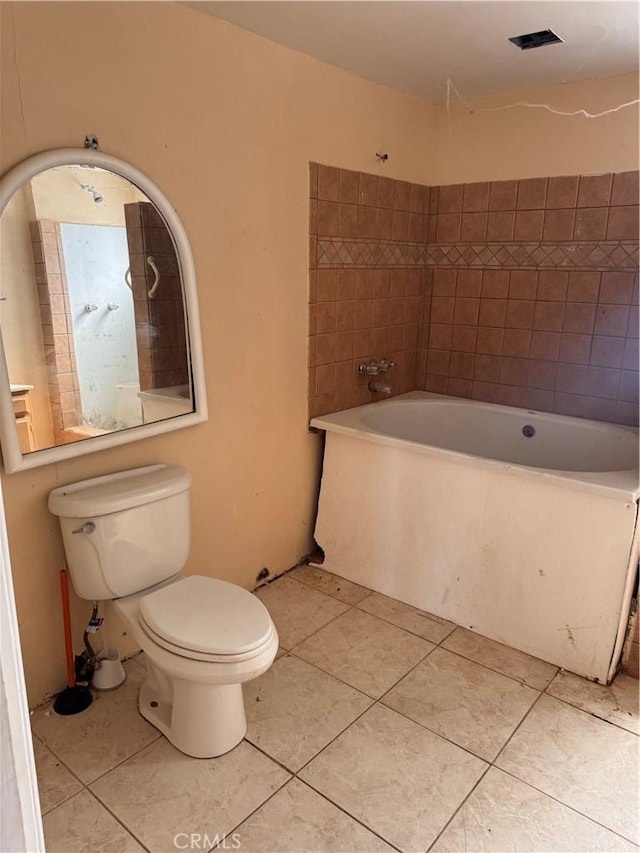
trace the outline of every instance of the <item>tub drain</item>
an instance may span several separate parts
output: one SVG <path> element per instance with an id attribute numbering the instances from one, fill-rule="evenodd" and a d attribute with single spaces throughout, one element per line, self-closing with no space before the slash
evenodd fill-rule
<path id="1" fill-rule="evenodd" d="M 530 438 L 534 436 L 536 431 L 534 427 L 532 425 L 526 424 L 522 429 L 522 433 L 525 437 Z"/>

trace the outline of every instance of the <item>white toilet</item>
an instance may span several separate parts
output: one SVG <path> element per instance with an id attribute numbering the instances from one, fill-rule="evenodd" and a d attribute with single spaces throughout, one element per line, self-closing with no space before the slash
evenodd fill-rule
<path id="1" fill-rule="evenodd" d="M 78 597 L 91 600 L 112 600 L 147 657 L 148 675 L 139 694 L 139 712 L 185 754 L 203 758 L 214 757 L 229 751 L 241 741 L 247 729 L 241 684 L 264 673 L 274 660 L 278 646 L 278 635 L 269 614 L 258 598 L 236 585 L 207 577 L 179 575 L 188 557 L 190 542 L 189 490 L 192 478 L 186 469 L 171 465 L 154 465 L 87 480 L 57 488 L 49 494 L 49 510 L 59 517 L 71 579 Z"/>

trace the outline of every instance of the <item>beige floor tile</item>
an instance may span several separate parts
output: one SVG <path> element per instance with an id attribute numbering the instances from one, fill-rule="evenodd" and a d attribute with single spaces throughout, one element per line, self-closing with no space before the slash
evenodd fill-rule
<path id="1" fill-rule="evenodd" d="M 359 604 L 359 608 L 373 615 L 437 644 L 455 629 L 456 625 L 431 614 L 419 610 L 392 598 L 375 592 Z"/>
<path id="2" fill-rule="evenodd" d="M 311 587 L 334 597 L 350 605 L 355 605 L 371 594 L 371 590 L 314 566 L 304 565 L 290 573 L 290 577 Z"/>
<path id="3" fill-rule="evenodd" d="M 382 701 L 399 712 L 489 761 L 495 757 L 540 694 L 536 691 L 516 681 L 442 649 L 438 648 L 401 681 Z"/>
<path id="4" fill-rule="evenodd" d="M 430 853 L 459 853 L 466 850 L 476 853 L 495 853 L 499 851 L 517 851 L 521 853 L 569 853 L 599 851 L 606 853 L 636 850 L 635 846 L 594 822 L 496 768 L 491 768 L 472 793 L 442 835 L 431 849 Z"/>
<path id="5" fill-rule="evenodd" d="M 86 853 L 90 851 L 98 853 L 141 853 L 144 849 L 87 790 L 83 790 L 44 816 L 43 823 L 46 849 L 48 853 Z"/>
<path id="6" fill-rule="evenodd" d="M 247 739 L 275 759 L 293 771 L 297 771 L 343 730 L 373 702 L 370 698 L 340 682 L 313 666 L 295 657 L 288 656 L 279 660 L 261 677 L 244 685 L 248 728 Z"/>
<path id="7" fill-rule="evenodd" d="M 620 673 L 610 686 L 600 685 L 568 672 L 559 672 L 547 689 L 547 693 L 598 717 L 637 734 L 639 730 L 639 681 Z"/>
<path id="8" fill-rule="evenodd" d="M 549 696 L 542 696 L 496 761 L 497 766 L 634 842 L 638 842 L 638 738 L 633 734 L 596 718 Z"/>
<path id="9" fill-rule="evenodd" d="M 341 616 L 325 628 L 295 648 L 295 654 L 373 697 L 378 698 L 434 648 L 433 644 L 359 610 L 353 609 Z"/>
<path id="10" fill-rule="evenodd" d="M 434 840 L 485 770 L 484 762 L 387 708 L 376 705 L 368 711 L 313 760 L 300 774 L 310 785 L 389 842 L 403 851 L 425 851 Z"/>
<path id="11" fill-rule="evenodd" d="M 348 609 L 348 605 L 306 585 L 284 576 L 273 583 L 259 589 L 256 594 L 268 609 L 277 629 L 282 647 L 289 650 Z"/>
<path id="12" fill-rule="evenodd" d="M 41 743 L 37 738 L 33 738 L 35 760 L 41 811 L 44 814 L 82 789 L 82 785 L 50 750 Z"/>
<path id="13" fill-rule="evenodd" d="M 521 681 L 539 690 L 544 690 L 558 670 L 556 666 L 459 627 L 442 643 L 443 647 L 496 671 Z"/>
<path id="14" fill-rule="evenodd" d="M 296 778 L 288 783 L 236 830 L 236 839 L 243 853 L 341 853 L 377 853 L 394 849 Z M 227 845 L 233 844 L 233 836 L 227 840 Z"/>
<path id="15" fill-rule="evenodd" d="M 174 840 L 179 833 L 207 835 L 210 839 L 228 834 L 290 778 L 289 774 L 245 741 L 225 755 L 212 759 L 197 759 L 181 754 L 164 737 L 97 781 L 91 787 L 96 796 L 120 819 L 151 853 L 175 852 L 177 845 Z"/>
<path id="16" fill-rule="evenodd" d="M 145 676 L 145 670 L 134 661 L 128 661 L 124 664 L 127 675 L 126 683 L 115 690 L 94 694 L 94 700 L 87 710 L 79 714 L 66 717 L 56 715 L 50 703 L 32 714 L 32 730 L 86 785 L 159 737 L 161 733 L 140 716 L 137 706 L 139 688 Z"/>

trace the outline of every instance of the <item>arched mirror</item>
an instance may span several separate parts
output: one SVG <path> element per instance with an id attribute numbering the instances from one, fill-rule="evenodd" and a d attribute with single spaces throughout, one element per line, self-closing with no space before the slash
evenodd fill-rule
<path id="1" fill-rule="evenodd" d="M 0 329 L 2 345 L 0 364 L 0 442 L 6 472 L 42 465 L 202 422 L 207 416 L 195 278 L 189 242 L 177 214 L 161 191 L 144 175 L 125 162 L 93 149 L 60 149 L 33 156 L 6 174 L 0 183 Z"/>

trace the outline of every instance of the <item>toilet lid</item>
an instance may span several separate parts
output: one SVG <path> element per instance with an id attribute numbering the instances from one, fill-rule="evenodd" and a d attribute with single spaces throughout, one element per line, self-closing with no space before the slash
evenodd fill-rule
<path id="1" fill-rule="evenodd" d="M 144 623 L 160 637 L 181 648 L 209 654 L 238 655 L 258 647 L 268 639 L 272 630 L 272 623 L 268 612 L 259 599 L 241 587 L 220 580 L 199 576 L 189 576 L 178 582 L 162 588 L 141 598 L 139 612 Z"/>

